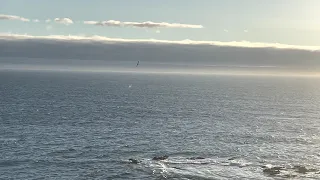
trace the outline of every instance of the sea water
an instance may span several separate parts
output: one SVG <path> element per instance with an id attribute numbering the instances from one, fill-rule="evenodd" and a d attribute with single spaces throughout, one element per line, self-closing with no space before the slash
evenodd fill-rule
<path id="1" fill-rule="evenodd" d="M 320 82 L 318 78 L 294 77 L 199 75 L 189 75 L 122 73 L 94 73 L 2 70 L 0 74 L 0 179 L 127 179 L 278 179 L 294 178 L 299 179 L 320 179 Z M 167 160 L 155 161 L 152 157 L 168 155 Z M 129 162 L 130 158 L 138 160 L 138 164 Z"/>

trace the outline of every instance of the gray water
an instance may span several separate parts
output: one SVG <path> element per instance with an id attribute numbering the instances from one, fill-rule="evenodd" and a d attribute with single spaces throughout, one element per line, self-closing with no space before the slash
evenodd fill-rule
<path id="1" fill-rule="evenodd" d="M 33 71 L 27 72 L 2 70 L 0 76 L 0 179 L 165 179 L 320 179 L 320 121 L 320 79 L 314 78 L 234 76 L 209 76 L 113 73 L 47 72 Z M 169 155 L 168 159 L 161 161 L 152 160 L 153 156 Z M 274 174 L 264 170 L 273 167 L 283 167 Z M 129 157 L 142 161 L 138 164 L 130 163 Z M 202 157 L 205 159 L 191 159 L 194 157 Z"/>

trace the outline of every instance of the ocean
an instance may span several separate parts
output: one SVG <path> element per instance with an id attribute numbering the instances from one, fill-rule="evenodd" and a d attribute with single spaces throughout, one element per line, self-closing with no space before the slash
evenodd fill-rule
<path id="1" fill-rule="evenodd" d="M 121 72 L 79 72 L 0 70 L 0 179 L 20 179 L 24 180 L 39 179 L 114 179 L 118 180 L 135 179 L 143 180 L 164 179 L 320 179 L 320 78 L 303 77 L 226 75 L 200 75 Z M 166 160 L 153 160 L 153 157 L 168 156 Z"/>

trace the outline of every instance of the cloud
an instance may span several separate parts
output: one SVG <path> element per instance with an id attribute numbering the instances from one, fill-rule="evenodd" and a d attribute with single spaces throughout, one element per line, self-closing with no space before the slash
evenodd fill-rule
<path id="1" fill-rule="evenodd" d="M 32 21 L 36 23 L 40 22 L 38 19 L 35 19 Z"/>
<path id="2" fill-rule="evenodd" d="M 114 20 L 111 20 L 107 21 L 84 21 L 84 24 L 100 26 L 106 26 L 125 27 L 130 27 L 149 28 L 203 28 L 203 26 L 201 25 L 183 24 L 177 23 L 172 23 L 162 22 L 158 23 L 149 21 L 143 22 L 123 22 Z"/>
<path id="3" fill-rule="evenodd" d="M 78 65 L 85 62 L 82 67 L 86 68 L 87 66 L 108 67 L 113 68 L 109 66 L 111 62 L 123 62 L 121 66 L 126 66 L 129 60 L 135 61 L 140 60 L 143 62 L 155 63 L 180 64 L 185 66 L 196 67 L 204 64 L 221 69 L 220 67 L 229 69 L 234 68 L 239 69 L 255 67 L 262 69 L 259 67 L 270 68 L 276 67 L 279 69 L 285 68 L 290 71 L 297 69 L 301 69 L 305 71 L 310 71 L 316 69 L 320 72 L 320 51 L 314 51 L 320 49 L 320 47 L 310 46 L 299 46 L 271 43 L 259 43 L 243 41 L 237 42 L 203 41 L 183 40 L 179 41 L 148 39 L 133 39 L 111 38 L 100 36 L 87 36 L 83 35 L 75 36 L 52 35 L 48 36 L 38 36 L 0 33 L 0 56 L 5 58 L 0 58 L 0 68 L 4 64 L 12 64 L 9 57 L 22 57 L 19 62 L 15 61 L 13 63 L 30 64 L 29 58 L 42 58 L 32 63 L 35 65 L 59 65 L 64 66 L 65 60 L 70 58 L 70 65 Z M 102 62 L 108 64 L 97 64 L 97 61 Z M 80 58 L 87 61 L 78 61 Z M 201 66 L 199 71 L 204 70 Z M 156 68 L 164 67 L 160 65 Z"/>
<path id="4" fill-rule="evenodd" d="M 201 25 L 184 24 L 176 23 L 169 23 L 165 22 L 157 23 L 149 21 L 145 22 L 141 22 L 143 23 L 135 22 L 123 22 L 124 26 L 144 27 L 147 28 L 203 28 L 203 26 Z"/>
<path id="5" fill-rule="evenodd" d="M 54 21 L 58 23 L 65 24 L 63 25 L 68 25 L 73 24 L 73 21 L 69 18 L 55 18 Z"/>
<path id="6" fill-rule="evenodd" d="M 84 21 L 84 24 L 92 25 L 101 26 L 120 26 L 123 24 L 119 21 L 111 20 L 107 21 L 100 21 L 102 22 L 96 21 Z"/>
<path id="7" fill-rule="evenodd" d="M 188 39 L 175 41 L 171 40 L 146 39 L 130 39 L 116 38 L 112 38 L 101 36 L 93 35 L 95 36 L 78 36 L 68 35 L 70 36 L 60 35 L 38 36 L 28 35 L 0 33 L 0 40 L 22 40 L 35 39 L 42 40 L 63 41 L 82 42 L 86 42 L 90 41 L 90 42 L 113 43 L 141 43 L 166 44 L 189 45 L 206 45 L 224 47 L 229 47 L 252 48 L 263 48 L 286 49 L 295 49 L 299 50 L 318 51 L 320 50 L 320 46 L 306 46 L 292 45 L 276 43 L 253 42 L 245 41 L 232 41 L 228 42 L 216 41 L 200 41 L 192 40 Z"/>
<path id="8" fill-rule="evenodd" d="M 0 14 L 0 20 L 17 20 L 25 22 L 29 22 L 30 20 L 26 18 L 18 16 L 12 15 L 10 15 Z"/>
<path id="9" fill-rule="evenodd" d="M 226 29 L 224 29 L 224 32 L 227 32 L 225 33 L 230 32 Z"/>
<path id="10" fill-rule="evenodd" d="M 51 19 L 48 19 L 44 21 L 47 23 L 51 22 Z"/>
<path id="11" fill-rule="evenodd" d="M 245 34 L 246 33 L 250 32 L 248 30 L 244 30 Z"/>
<path id="12" fill-rule="evenodd" d="M 161 31 L 160 30 L 156 30 L 156 33 L 160 33 Z"/>

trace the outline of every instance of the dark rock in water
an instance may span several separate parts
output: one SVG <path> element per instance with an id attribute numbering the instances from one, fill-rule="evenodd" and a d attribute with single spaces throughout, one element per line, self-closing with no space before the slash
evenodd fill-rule
<path id="1" fill-rule="evenodd" d="M 190 157 L 192 158 L 187 158 L 191 160 L 205 159 L 204 157 Z"/>
<path id="2" fill-rule="evenodd" d="M 132 163 L 137 164 L 141 162 L 142 161 L 140 161 L 136 159 L 131 159 L 130 157 L 129 161 Z"/>
<path id="3" fill-rule="evenodd" d="M 278 171 L 283 170 L 284 170 L 284 167 L 273 167 L 269 169 L 276 170 L 280 170 Z"/>
<path id="4" fill-rule="evenodd" d="M 166 156 L 159 156 L 153 157 L 152 161 L 153 160 L 163 160 L 168 159 L 168 156 L 164 155 Z"/>
<path id="5" fill-rule="evenodd" d="M 289 174 L 284 175 L 285 178 L 292 178 L 297 177 L 297 175 Z"/>
<path id="6" fill-rule="evenodd" d="M 270 175 L 276 175 L 280 173 L 280 171 L 286 169 L 283 167 L 275 167 L 269 168 L 265 166 L 262 166 L 260 167 L 264 168 L 263 172 Z M 318 172 L 318 170 L 314 169 L 307 169 L 307 168 L 303 166 L 298 165 L 291 168 L 289 169 L 293 169 L 298 173 L 303 174 L 307 174 L 309 172 Z M 291 176 L 289 176 L 287 177 L 291 178 L 296 176 L 289 175 Z"/>
<path id="7" fill-rule="evenodd" d="M 308 171 L 308 169 L 306 167 L 302 166 L 295 166 L 294 168 L 297 170 L 295 171 L 302 174 L 306 174 Z"/>
<path id="8" fill-rule="evenodd" d="M 236 158 L 237 157 L 232 157 L 227 160 L 235 160 Z"/>
<path id="9" fill-rule="evenodd" d="M 268 169 L 264 169 L 263 172 L 267 174 L 272 175 L 280 174 L 280 170 Z"/>
<path id="10" fill-rule="evenodd" d="M 285 168 L 283 167 L 273 167 L 271 168 L 267 168 L 263 170 L 263 172 L 272 176 L 279 174 L 280 174 L 280 170 L 283 170 Z"/>
<path id="11" fill-rule="evenodd" d="M 296 172 L 303 174 L 306 174 L 308 172 L 316 172 L 319 170 L 313 169 L 307 169 L 306 167 L 302 166 L 297 165 L 299 166 L 294 166 L 294 169 L 296 169 Z"/>
<path id="12" fill-rule="evenodd" d="M 309 172 L 319 172 L 319 170 L 315 169 L 309 169 Z"/>

